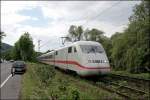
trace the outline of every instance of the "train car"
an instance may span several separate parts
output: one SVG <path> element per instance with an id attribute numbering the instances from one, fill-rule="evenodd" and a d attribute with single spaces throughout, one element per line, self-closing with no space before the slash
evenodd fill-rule
<path id="1" fill-rule="evenodd" d="M 38 60 L 44 63 L 56 66 L 60 68 L 65 70 L 69 70 L 73 71 L 82 76 L 90 76 L 102 74 L 108 74 L 110 71 L 110 65 L 107 56 L 103 47 L 100 43 L 91 41 L 79 41 L 72 43 L 72 44 L 55 50 L 46 54 L 44 54 L 38 57 Z"/>

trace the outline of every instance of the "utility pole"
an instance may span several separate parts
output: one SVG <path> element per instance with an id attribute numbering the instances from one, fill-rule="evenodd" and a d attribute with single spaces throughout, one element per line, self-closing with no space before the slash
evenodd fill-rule
<path id="1" fill-rule="evenodd" d="M 41 40 L 38 40 L 38 52 L 40 52 L 40 44 Z"/>

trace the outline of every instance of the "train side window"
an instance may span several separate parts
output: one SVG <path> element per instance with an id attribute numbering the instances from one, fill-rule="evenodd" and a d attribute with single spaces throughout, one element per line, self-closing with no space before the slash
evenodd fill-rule
<path id="1" fill-rule="evenodd" d="M 51 59 L 54 57 L 51 55 L 48 57 Z"/>
<path id="2" fill-rule="evenodd" d="M 71 53 L 72 51 L 72 47 L 69 47 L 68 49 L 68 53 Z"/>
<path id="3" fill-rule="evenodd" d="M 74 52 L 77 52 L 76 47 L 74 47 Z"/>
<path id="4" fill-rule="evenodd" d="M 57 52 L 56 50 L 55 55 L 58 55 L 58 51 Z"/>

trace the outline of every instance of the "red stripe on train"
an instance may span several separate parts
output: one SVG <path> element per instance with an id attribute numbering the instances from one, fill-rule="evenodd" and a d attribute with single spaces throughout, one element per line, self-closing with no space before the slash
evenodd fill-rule
<path id="1" fill-rule="evenodd" d="M 97 68 L 98 67 L 91 68 L 93 67 L 87 67 L 83 66 L 77 62 L 75 61 L 69 61 L 55 60 L 45 60 L 48 61 L 57 63 L 70 64 L 77 65 L 79 67 L 85 69 L 110 69 L 110 67 L 99 67 Z"/>

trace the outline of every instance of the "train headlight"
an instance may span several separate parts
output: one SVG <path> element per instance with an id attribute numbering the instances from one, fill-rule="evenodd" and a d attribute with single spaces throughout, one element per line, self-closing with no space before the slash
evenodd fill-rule
<path id="1" fill-rule="evenodd" d="M 104 63 L 108 63 L 110 61 L 104 60 Z"/>

